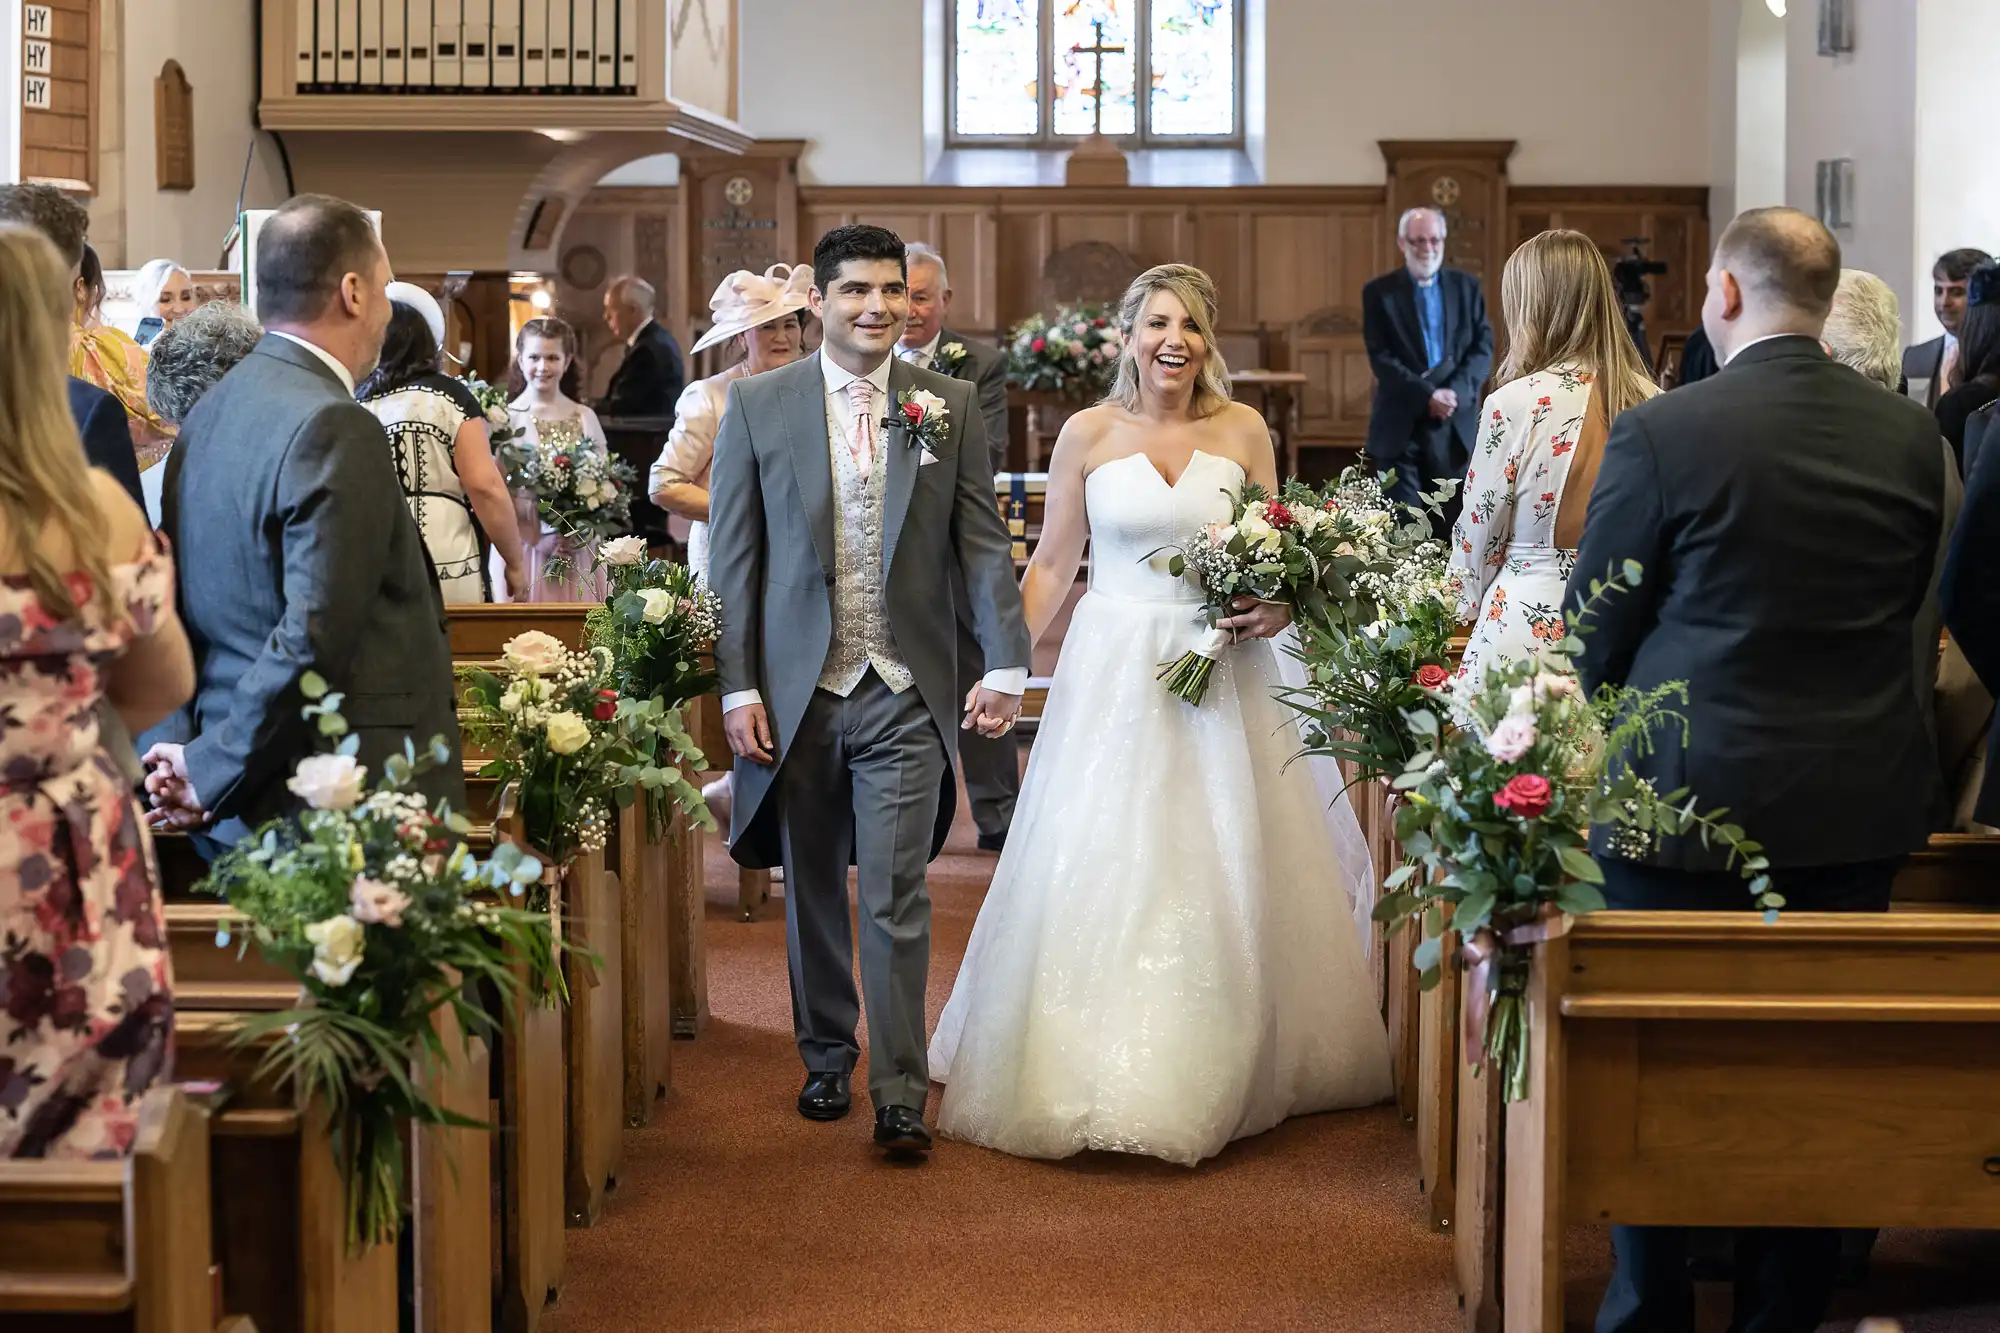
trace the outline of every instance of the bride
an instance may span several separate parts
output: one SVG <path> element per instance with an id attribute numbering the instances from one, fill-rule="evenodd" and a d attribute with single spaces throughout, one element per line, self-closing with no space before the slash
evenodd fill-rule
<path id="1" fill-rule="evenodd" d="M 944 1134 L 1022 1156 L 1055 1158 L 1094 1148 L 1146 1154 L 1190 1165 L 1291 1115 L 1377 1103 L 1391 1092 L 1387 1040 L 1318 797 L 1305 766 L 1285 767 L 1298 748 L 1269 639 L 1289 623 L 1285 609 L 1244 600 L 1220 626 L 1236 632 L 1199 707 L 1170 696 L 1156 672 L 1202 637 L 1198 589 L 1166 572 L 1170 550 L 1202 525 L 1230 518 L 1230 497 L 1246 480 L 1276 488 L 1274 451 L 1259 414 L 1231 401 L 1214 336 L 1215 288 L 1199 269 L 1167 264 L 1139 276 L 1118 311 L 1126 341 L 1110 399 L 1070 419 L 1052 452 L 1043 535 L 1022 584 L 1029 632 L 1038 639 L 1056 615 L 1091 543 L 1090 587 L 1073 614 L 1007 842 L 929 1052 L 933 1077 L 946 1084 L 939 1123 Z"/>

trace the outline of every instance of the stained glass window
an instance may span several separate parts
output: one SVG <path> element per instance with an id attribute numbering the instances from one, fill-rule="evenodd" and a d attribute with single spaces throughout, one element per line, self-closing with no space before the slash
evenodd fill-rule
<path id="1" fill-rule="evenodd" d="M 955 29 L 955 128 L 958 135 L 1033 136 L 1040 130 L 1040 0 L 958 0 Z"/>
<path id="2" fill-rule="evenodd" d="M 1235 133 L 1236 85 L 1235 35 L 1236 25 L 1233 0 L 1153 0 L 1150 33 L 1150 131 L 1156 135 L 1228 136 Z"/>
<path id="3" fill-rule="evenodd" d="M 1131 15 L 1139 0 L 1055 0 L 1052 47 L 1055 55 L 1053 128 L 1057 135 L 1088 135 L 1097 128 L 1096 91 L 1101 59 L 1103 101 L 1101 131 L 1110 136 L 1128 136 L 1137 132 L 1137 107 L 1134 92 L 1137 35 Z M 1117 48 L 1097 54 L 1082 48 Z"/>
<path id="4" fill-rule="evenodd" d="M 1097 130 L 1122 141 L 1164 146 L 1196 139 L 1232 140 L 1242 133 L 1237 112 L 1242 75 L 1238 38 L 1243 0 L 948 0 L 953 38 L 950 98 L 951 134 L 956 139 L 1052 145 L 1070 143 Z M 1100 77 L 1104 105 L 1097 105 Z"/>

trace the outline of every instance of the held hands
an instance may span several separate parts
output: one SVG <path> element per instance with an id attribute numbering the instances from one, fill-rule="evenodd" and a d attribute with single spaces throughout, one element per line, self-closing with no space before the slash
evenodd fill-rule
<path id="1" fill-rule="evenodd" d="M 1246 595 L 1232 599 L 1231 609 L 1235 614 L 1216 622 L 1216 628 L 1229 631 L 1235 639 L 1270 638 L 1283 631 L 1293 621 L 1289 608 L 1285 604 L 1265 602 Z"/>
<path id="2" fill-rule="evenodd" d="M 742 705 L 724 714 L 723 723 L 726 738 L 734 755 L 767 766 L 774 762 L 774 748 L 767 712 L 762 702 Z"/>
<path id="3" fill-rule="evenodd" d="M 202 807 L 185 767 L 184 747 L 178 744 L 160 743 L 149 748 L 142 761 L 147 770 L 144 785 L 152 805 L 146 817 L 153 827 L 182 831 L 203 826 L 211 817 Z"/>
<path id="4" fill-rule="evenodd" d="M 1015 724 L 1022 702 L 1021 696 L 999 693 L 980 685 L 970 690 L 965 700 L 966 714 L 960 729 L 974 731 L 985 737 L 996 738 L 1009 732 Z"/>
<path id="5" fill-rule="evenodd" d="M 1449 389 L 1441 388 L 1434 391 L 1430 398 L 1428 410 L 1433 420 L 1446 420 L 1454 414 L 1458 407 L 1458 401 L 1454 392 Z"/>

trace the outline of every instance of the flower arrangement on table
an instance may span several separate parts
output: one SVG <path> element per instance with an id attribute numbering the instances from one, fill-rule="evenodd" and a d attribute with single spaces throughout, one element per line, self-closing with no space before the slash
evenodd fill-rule
<path id="1" fill-rule="evenodd" d="M 440 1106 L 424 1090 L 428 1075 L 448 1054 L 432 1023 L 437 1012 L 450 1009 L 466 1042 L 495 1031 L 495 1020 L 476 1001 L 479 985 L 490 984 L 504 999 L 522 990 L 513 963 L 526 958 L 529 987 L 538 991 L 561 985 L 549 916 L 525 908 L 524 893 L 541 876 L 540 862 L 508 844 L 476 858 L 464 840 L 472 829 L 465 817 L 408 789 L 418 775 L 453 758 L 442 738 L 389 759 L 372 789 L 339 709 L 343 699 L 310 673 L 302 681 L 308 719 L 339 748 L 301 760 L 287 786 L 308 806 L 301 815 L 273 820 L 217 860 L 201 888 L 226 898 L 235 918 L 218 932 L 217 945 L 256 943 L 261 953 L 296 977 L 302 992 L 297 1007 L 248 1018 L 237 1038 L 246 1045 L 271 1040 L 258 1074 L 279 1076 L 330 1112 L 332 1144 L 346 1184 L 346 1235 L 351 1250 L 395 1239 L 407 1206 L 401 1126 L 408 1123 L 487 1128 Z"/>
<path id="2" fill-rule="evenodd" d="M 560 868 L 582 855 L 603 850 L 608 843 L 613 810 L 655 790 L 676 795 L 689 784 L 679 770 L 663 768 L 654 761 L 662 743 L 673 747 L 676 735 L 693 748 L 672 712 L 620 695 L 611 651 L 601 647 L 575 652 L 547 632 L 527 631 L 503 644 L 501 673 L 478 667 L 463 667 L 461 723 L 466 740 L 490 756 L 478 775 L 516 784 L 526 838 Z"/>
<path id="3" fill-rule="evenodd" d="M 643 538 L 627 536 L 603 544 L 598 562 L 609 570 L 610 592 L 603 606 L 590 612 L 585 620 L 588 644 L 609 654 L 611 676 L 637 726 L 637 741 L 649 761 L 640 776 L 656 773 L 658 781 L 643 786 L 649 836 L 656 840 L 664 835 L 671 803 L 686 812 L 705 830 L 716 827 L 699 790 L 687 775 L 703 770 L 706 758 L 685 727 L 685 708 L 691 700 L 714 689 L 718 681 L 706 656 L 720 629 L 721 599 L 684 565 L 649 557 Z"/>
<path id="4" fill-rule="evenodd" d="M 1113 384 L 1125 337 L 1102 306 L 1061 306 L 1051 318 L 1036 314 L 1016 327 L 1010 335 L 1007 352 L 1009 382 L 1025 389 L 1046 392 L 1082 403 L 1103 397 Z"/>
<path id="5" fill-rule="evenodd" d="M 1421 744 L 1405 717 L 1449 678 L 1450 647 L 1455 633 L 1459 581 L 1444 544 L 1434 538 L 1429 515 L 1440 512 L 1456 483 L 1445 482 L 1418 507 L 1390 501 L 1377 480 L 1355 465 L 1320 492 L 1286 493 L 1300 505 L 1317 503 L 1335 516 L 1335 557 L 1348 596 L 1328 600 L 1317 613 L 1299 616 L 1297 655 L 1304 669 L 1306 684 L 1287 693 L 1287 700 L 1301 716 L 1307 754 L 1333 756 L 1349 765 L 1354 783 L 1390 779 L 1401 773 Z"/>
<path id="6" fill-rule="evenodd" d="M 1784 901 L 1772 891 L 1763 849 L 1719 810 L 1701 813 L 1688 789 L 1660 793 L 1632 770 L 1628 756 L 1648 754 L 1659 733 L 1677 728 L 1686 740 L 1685 685 L 1674 681 L 1646 690 L 1606 686 L 1586 700 L 1572 670 L 1592 608 L 1640 583 L 1642 570 L 1628 561 L 1620 578 L 1593 581 L 1582 609 L 1568 613 L 1568 635 L 1533 658 L 1488 670 L 1482 681 L 1448 681 L 1426 690 L 1427 706 L 1409 709 L 1408 723 L 1423 743 L 1393 782 L 1404 798 L 1395 815 L 1395 832 L 1409 860 L 1389 876 L 1373 915 L 1393 928 L 1410 921 L 1422 926 L 1414 957 L 1426 990 L 1441 976 L 1445 931 L 1456 932 L 1468 973 L 1467 1059 L 1495 1064 L 1507 1102 L 1526 1096 L 1527 1017 L 1524 1002 L 1532 945 L 1550 935 L 1554 920 L 1603 908 L 1602 871 L 1588 849 L 1592 825 L 1607 826 L 1610 851 L 1636 859 L 1658 849 L 1665 836 L 1695 835 L 1724 852 L 1725 865 L 1742 873 L 1752 900 L 1772 917 Z"/>
<path id="7" fill-rule="evenodd" d="M 562 538 L 563 549 L 546 566 L 549 577 L 561 582 L 575 576 L 574 554 L 602 540 L 630 532 L 630 490 L 636 483 L 636 473 L 628 463 L 609 454 L 603 444 L 589 438 L 578 421 L 540 423 L 535 437 L 523 432 L 496 446 L 495 453 L 511 490 L 533 495 L 541 523 Z"/>

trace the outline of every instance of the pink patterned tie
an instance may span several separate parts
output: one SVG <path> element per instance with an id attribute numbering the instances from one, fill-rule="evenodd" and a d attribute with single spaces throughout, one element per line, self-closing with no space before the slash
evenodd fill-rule
<path id="1" fill-rule="evenodd" d="M 872 382 L 866 379 L 857 379 L 850 382 L 847 391 L 855 418 L 851 435 L 850 451 L 856 467 L 861 475 L 866 476 L 872 471 L 874 430 L 873 407 L 874 392 Z"/>

